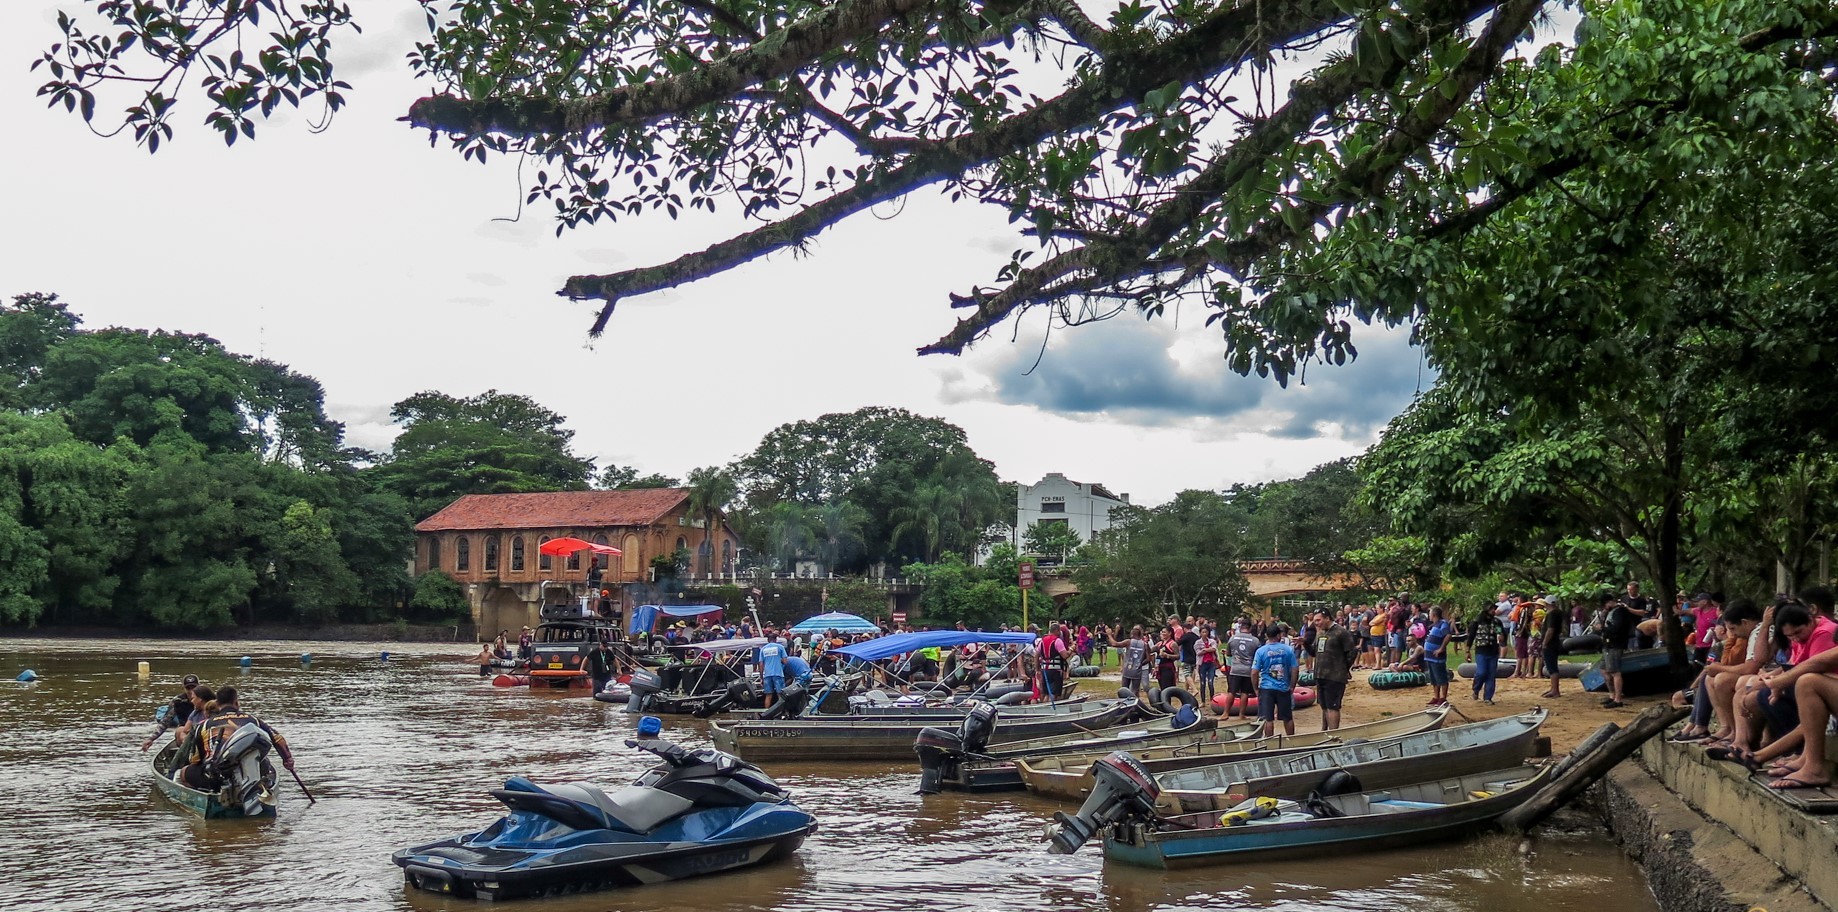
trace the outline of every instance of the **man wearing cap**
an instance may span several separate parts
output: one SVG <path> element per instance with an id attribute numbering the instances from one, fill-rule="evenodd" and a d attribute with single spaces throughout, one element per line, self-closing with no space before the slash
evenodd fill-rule
<path id="1" fill-rule="evenodd" d="M 533 656 L 533 636 L 532 629 L 527 625 L 522 627 L 518 643 L 517 656 L 520 660 L 527 662 Z"/>
<path id="2" fill-rule="evenodd" d="M 182 680 L 183 693 L 174 696 L 157 717 L 155 730 L 142 745 L 140 749 L 144 753 L 165 732 L 184 726 L 194 710 L 192 692 L 199 684 L 198 676 L 188 673 Z"/>
<path id="3" fill-rule="evenodd" d="M 583 667 L 592 682 L 591 694 L 599 694 L 604 690 L 614 675 L 613 656 L 604 640 L 596 637 L 583 662 Z"/>

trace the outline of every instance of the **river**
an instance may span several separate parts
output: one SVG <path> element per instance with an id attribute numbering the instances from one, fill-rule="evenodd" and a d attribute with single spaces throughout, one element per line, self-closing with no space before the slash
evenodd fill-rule
<path id="1" fill-rule="evenodd" d="M 486 904 L 406 890 L 389 856 L 397 848 L 483 827 L 503 810 L 486 792 L 513 774 L 548 782 L 584 778 L 621 786 L 647 767 L 646 756 L 622 746 L 634 722 L 617 708 L 579 695 L 491 687 L 463 662 L 472 650 L 454 645 L 0 639 L 0 673 L 7 682 L 27 667 L 42 676 L 36 684 L 0 683 L 0 717 L 10 721 L 0 748 L 0 880 L 7 910 L 482 910 Z M 511 911 L 851 912 L 1243 910 L 1397 912 L 1657 911 L 1642 874 L 1597 827 L 1579 826 L 1542 836 L 1528 856 L 1514 839 L 1496 836 L 1417 850 L 1165 873 L 1106 866 L 1094 845 L 1073 856 L 1049 855 L 1039 837 L 1056 805 L 1027 795 L 917 797 L 915 764 L 768 766 L 821 825 L 792 861 L 733 874 L 623 891 L 495 905 Z M 288 783 L 277 820 L 201 822 L 155 792 L 139 744 L 151 729 L 151 713 L 174 694 L 186 672 L 212 685 L 236 684 L 244 703 L 287 736 L 315 804 Z M 687 717 L 665 717 L 665 736 L 688 745 L 706 745 L 705 725 Z M 137 661 L 153 666 L 149 682 L 136 678 Z"/>

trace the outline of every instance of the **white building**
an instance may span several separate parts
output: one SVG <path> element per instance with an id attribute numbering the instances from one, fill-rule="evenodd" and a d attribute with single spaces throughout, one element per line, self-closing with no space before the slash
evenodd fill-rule
<path id="1" fill-rule="evenodd" d="M 1077 532 L 1081 543 L 1092 541 L 1094 533 L 1110 528 L 1112 524 L 1111 510 L 1129 504 L 1129 494 L 1115 495 L 1100 484 L 1075 482 L 1058 473 L 1050 473 L 1034 485 L 1017 484 L 1017 516 L 1011 539 L 1016 549 L 1024 551 L 1025 532 L 1036 523 L 1064 523 Z"/>

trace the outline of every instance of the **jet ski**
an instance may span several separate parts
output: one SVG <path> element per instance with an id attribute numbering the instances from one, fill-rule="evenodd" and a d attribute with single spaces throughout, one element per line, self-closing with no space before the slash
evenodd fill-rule
<path id="1" fill-rule="evenodd" d="M 790 796 L 758 767 L 715 749 L 689 750 L 662 740 L 627 741 L 625 745 L 655 754 L 662 762 L 628 786 L 608 794 L 587 781 L 544 786 L 516 776 L 492 792 L 511 812 L 484 830 L 394 852 L 392 860 L 403 869 L 406 884 L 417 889 L 488 900 L 557 895 L 679 879 L 755 865 L 791 855 L 816 828 L 813 818 L 790 801 Z"/>

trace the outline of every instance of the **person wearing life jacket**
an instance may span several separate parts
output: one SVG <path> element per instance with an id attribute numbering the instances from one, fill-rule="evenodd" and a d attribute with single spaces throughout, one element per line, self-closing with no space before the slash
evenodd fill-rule
<path id="1" fill-rule="evenodd" d="M 939 676 L 941 655 L 938 647 L 932 646 L 918 649 L 912 657 L 909 679 L 915 682 L 937 680 Z"/>
<path id="2" fill-rule="evenodd" d="M 294 759 L 284 737 L 270 726 L 240 708 L 236 688 L 226 685 L 218 691 L 207 720 L 202 723 L 198 737 L 192 748 L 189 764 L 182 771 L 181 782 L 188 787 L 202 791 L 214 791 L 222 786 L 211 767 L 219 749 L 243 725 L 257 725 L 269 736 L 286 769 L 294 770 Z"/>
<path id="3" fill-rule="evenodd" d="M 1040 639 L 1039 652 L 1041 691 L 1050 700 L 1057 700 L 1064 692 L 1064 682 L 1071 649 L 1065 644 L 1061 623 L 1055 622 L 1050 624 L 1048 634 Z"/>

